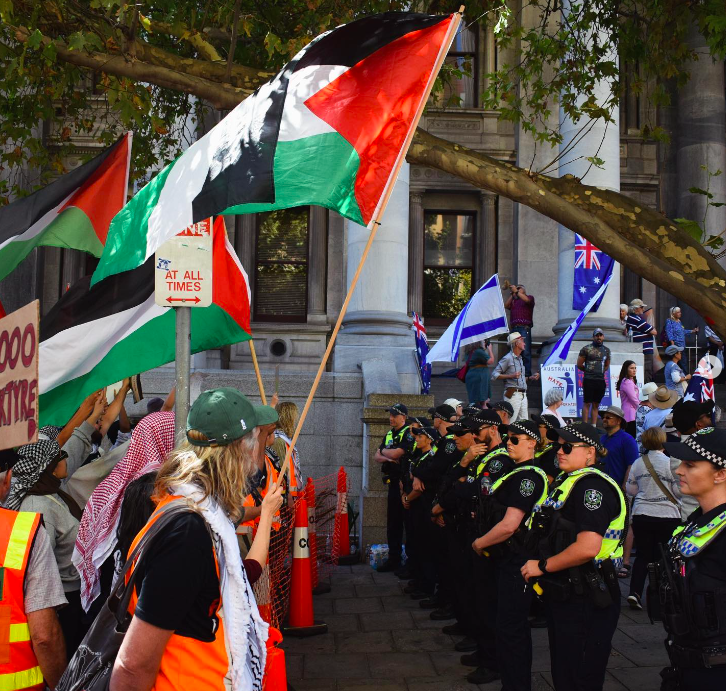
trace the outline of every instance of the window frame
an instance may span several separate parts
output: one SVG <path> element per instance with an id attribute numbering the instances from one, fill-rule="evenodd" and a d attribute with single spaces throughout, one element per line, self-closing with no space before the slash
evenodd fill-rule
<path id="1" fill-rule="evenodd" d="M 450 319 L 428 315 L 424 313 L 425 297 L 425 275 L 426 268 L 445 270 L 456 269 L 471 270 L 471 286 L 469 298 L 474 294 L 476 265 L 475 256 L 478 249 L 479 230 L 478 225 L 479 215 L 477 211 L 468 209 L 451 209 L 429 208 L 424 207 L 422 217 L 423 221 L 421 231 L 423 238 L 423 249 L 421 261 L 421 311 L 426 323 L 432 326 L 447 326 L 451 323 Z M 426 216 L 433 214 L 467 216 L 472 218 L 472 248 L 470 254 L 470 264 L 465 266 L 445 265 L 426 265 Z"/>
<path id="2" fill-rule="evenodd" d="M 445 63 L 447 58 L 466 58 L 471 57 L 472 69 L 472 73 L 471 77 L 474 87 L 473 99 L 474 101 L 473 105 L 460 104 L 455 106 L 440 106 L 436 108 L 440 110 L 453 111 L 461 110 L 482 109 L 480 103 L 481 93 L 479 56 L 480 58 L 480 32 L 477 24 L 473 31 L 474 35 L 474 46 L 473 51 L 463 51 L 449 50 L 444 60 Z"/>
<path id="3" fill-rule="evenodd" d="M 254 273 L 254 290 L 252 312 L 252 321 L 263 323 L 306 323 L 307 319 L 309 300 L 309 293 L 310 233 L 311 214 L 309 206 L 294 207 L 301 210 L 305 208 L 307 225 L 305 247 L 305 260 L 261 260 L 259 249 L 260 235 L 263 223 L 260 213 L 255 214 L 255 250 Z M 274 315 L 260 314 L 258 310 L 259 306 L 259 295 L 258 266 L 280 265 L 293 265 L 305 267 L 305 288 L 304 315 Z M 292 209 L 279 209 L 278 211 L 287 211 Z M 273 211 L 263 213 L 275 213 Z"/>

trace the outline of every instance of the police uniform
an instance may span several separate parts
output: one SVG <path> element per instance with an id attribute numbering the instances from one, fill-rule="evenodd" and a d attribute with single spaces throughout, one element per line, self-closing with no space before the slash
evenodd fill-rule
<path id="1" fill-rule="evenodd" d="M 701 507 L 690 515 L 686 524 L 676 529 L 666 549 L 665 559 L 658 566 L 654 581 L 649 588 L 648 608 L 652 615 L 654 600 L 660 603 L 660 613 L 667 633 L 666 646 L 672 667 L 661 672 L 664 679 L 662 689 L 669 691 L 723 691 L 726 687 L 726 502 L 704 513 Z M 682 443 L 666 443 L 667 452 L 678 459 L 692 461 L 710 461 L 726 469 L 726 431 L 706 428 L 692 435 Z"/>
<path id="2" fill-rule="evenodd" d="M 389 550 L 389 557 L 388 562 L 389 568 L 396 568 L 400 565 L 404 526 L 404 510 L 401 500 L 401 495 L 399 483 L 402 477 L 402 463 L 385 462 L 381 464 L 382 479 L 383 483 L 388 486 L 387 514 L 387 538 Z M 404 424 L 400 429 L 391 428 L 380 445 L 378 450 L 389 449 L 402 449 L 408 454 L 413 450 L 414 440 L 408 425 Z M 399 461 L 405 460 L 403 456 Z M 397 415 L 401 412 L 396 410 Z"/>
<path id="3" fill-rule="evenodd" d="M 533 596 L 532 586 L 522 583 L 521 568 L 528 557 L 522 535 L 527 535 L 526 525 L 535 506 L 540 504 L 547 498 L 548 480 L 546 473 L 534 464 L 534 460 L 517 464 L 508 456 L 508 471 L 497 475 L 482 498 L 478 525 L 480 537 L 502 521 L 509 507 L 520 509 L 524 515 L 518 531 L 508 541 L 485 548 L 486 555 L 478 558 L 483 566 L 493 568 L 494 598 L 491 592 L 483 600 L 489 609 L 477 614 L 493 624 L 494 644 L 478 648 L 478 663 L 486 670 L 498 670 L 502 680 L 502 687 L 507 691 L 529 691 L 531 686 L 532 644 L 528 617 Z M 535 424 L 529 421 L 520 421 L 509 426 L 509 434 L 527 435 L 539 442 L 539 433 Z M 492 677 L 478 669 L 468 681 L 484 683 Z M 490 466 L 499 458 L 495 455 L 486 465 Z"/>
<path id="4" fill-rule="evenodd" d="M 540 510 L 536 510 L 532 516 L 533 543 L 538 545 L 541 570 L 545 573 L 537 579 L 542 590 L 547 612 L 552 676 L 557 691 L 581 691 L 585 689 L 601 689 L 620 610 L 620 592 L 615 571 L 621 566 L 626 531 L 628 508 L 620 488 L 604 471 L 600 463 L 567 473 L 562 473 L 554 484 Z M 584 565 L 552 573 L 546 571 L 546 560 L 562 551 L 575 542 L 580 532 L 594 532 L 603 537 L 601 548 L 594 560 Z M 602 452 L 596 428 L 579 423 L 560 430 L 559 435 L 567 441 L 578 443 L 585 442 Z"/>

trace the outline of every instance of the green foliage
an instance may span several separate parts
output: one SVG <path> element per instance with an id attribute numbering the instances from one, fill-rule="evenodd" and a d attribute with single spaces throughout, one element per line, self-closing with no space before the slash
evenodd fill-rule
<path id="1" fill-rule="evenodd" d="M 712 178 L 720 176 L 723 172 L 719 169 L 714 172 L 708 170 L 707 166 L 701 164 L 700 168 L 707 173 L 708 179 L 708 184 L 707 189 L 700 188 L 695 186 L 689 188 L 689 192 L 693 194 L 705 197 L 706 203 L 703 216 L 701 222 L 685 218 L 680 218 L 674 219 L 679 226 L 696 240 L 701 243 L 719 258 L 722 254 L 722 248 L 725 242 L 724 237 L 726 233 L 726 229 L 717 235 L 708 235 L 706 238 L 706 221 L 710 207 L 716 208 L 726 206 L 726 202 L 721 202 L 713 201 L 714 195 L 710 191 Z"/>

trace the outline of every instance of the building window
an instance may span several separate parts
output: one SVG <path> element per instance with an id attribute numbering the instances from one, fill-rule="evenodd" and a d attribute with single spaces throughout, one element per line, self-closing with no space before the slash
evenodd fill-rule
<path id="1" fill-rule="evenodd" d="M 258 321 L 282 321 L 305 322 L 307 317 L 308 233 L 309 212 L 307 207 L 274 211 L 258 215 L 255 276 L 254 319 Z"/>
<path id="2" fill-rule="evenodd" d="M 423 314 L 430 324 L 442 324 L 450 322 L 460 311 L 471 296 L 472 288 L 474 237 L 476 222 L 476 214 L 472 212 L 440 211 L 428 210 L 424 212 L 424 239 Z"/>
<path id="3" fill-rule="evenodd" d="M 444 91 L 436 96 L 433 105 L 440 108 L 475 108 L 479 107 L 478 70 L 478 27 L 475 25 L 471 27 L 463 29 L 457 33 L 445 61 L 451 70 L 448 80 L 444 87 Z"/>

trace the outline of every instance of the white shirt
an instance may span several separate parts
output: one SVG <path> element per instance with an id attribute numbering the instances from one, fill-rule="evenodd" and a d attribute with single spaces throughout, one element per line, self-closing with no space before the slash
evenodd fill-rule
<path id="1" fill-rule="evenodd" d="M 565 427 L 567 423 L 557 410 L 553 410 L 550 408 L 546 408 L 543 410 L 543 414 L 551 415 L 557 418 L 560 423 L 561 427 Z"/>
<path id="2" fill-rule="evenodd" d="M 626 485 L 627 494 L 634 497 L 632 515 L 643 515 L 662 518 L 681 518 L 680 495 L 680 484 L 671 469 L 670 458 L 661 451 L 649 451 L 648 456 L 656 474 L 662 483 L 680 503 L 676 505 L 672 503 L 660 489 L 646 467 L 641 456 L 632 464 Z"/>

